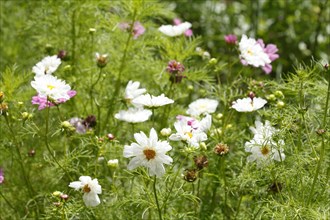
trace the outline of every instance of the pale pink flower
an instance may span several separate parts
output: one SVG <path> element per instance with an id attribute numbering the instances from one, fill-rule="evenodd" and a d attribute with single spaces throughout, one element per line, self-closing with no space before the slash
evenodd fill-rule
<path id="1" fill-rule="evenodd" d="M 263 49 L 264 51 L 268 56 L 271 61 L 271 62 L 279 58 L 279 55 L 275 53 L 278 51 L 277 45 L 271 44 L 265 45 L 262 39 L 258 39 L 257 42 Z M 262 68 L 265 73 L 268 74 L 272 71 L 272 66 L 269 62 L 269 64 L 267 64 L 263 67 Z"/>
<path id="2" fill-rule="evenodd" d="M 72 90 L 71 90 L 67 92 L 67 93 L 70 98 L 68 99 L 62 98 L 58 99 L 54 102 L 47 100 L 47 97 L 39 96 L 41 95 L 33 96 L 32 99 L 32 104 L 34 104 L 39 105 L 38 110 L 41 110 L 47 107 L 51 107 L 65 102 L 69 100 L 76 95 L 76 91 Z"/>

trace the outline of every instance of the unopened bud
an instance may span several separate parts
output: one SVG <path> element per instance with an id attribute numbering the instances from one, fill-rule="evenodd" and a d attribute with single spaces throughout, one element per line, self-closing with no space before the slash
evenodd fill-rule
<path id="1" fill-rule="evenodd" d="M 99 68 L 104 68 L 107 64 L 107 59 L 108 55 L 106 54 L 101 55 L 98 53 L 96 53 L 96 57 L 97 65 Z"/>
<path id="2" fill-rule="evenodd" d="M 220 119 L 224 116 L 223 115 L 222 113 L 218 113 L 215 117 L 217 118 L 215 119 Z"/>
<path id="3" fill-rule="evenodd" d="M 171 133 L 171 129 L 169 128 L 163 128 L 160 132 L 162 136 L 166 136 L 165 137 L 170 135 Z"/>
<path id="4" fill-rule="evenodd" d="M 190 91 L 193 91 L 194 89 L 195 88 L 191 85 L 190 85 L 186 88 Z"/>
<path id="5" fill-rule="evenodd" d="M 107 134 L 107 136 L 108 140 L 112 141 L 113 139 L 114 141 L 115 137 L 112 133 L 111 133 Z"/>
<path id="6" fill-rule="evenodd" d="M 21 112 L 22 118 L 23 120 L 27 120 L 28 119 L 30 114 L 27 112 L 23 112 L 22 114 Z"/>
<path id="7" fill-rule="evenodd" d="M 66 194 L 61 194 L 60 197 L 61 199 L 65 200 L 65 201 L 69 199 L 69 196 Z"/>
<path id="8" fill-rule="evenodd" d="M 0 103 L 4 100 L 5 96 L 3 92 L 1 90 L 0 92 Z"/>
<path id="9" fill-rule="evenodd" d="M 248 97 L 252 99 L 254 99 L 256 95 L 255 94 L 255 93 L 251 91 L 248 93 Z"/>
<path id="10" fill-rule="evenodd" d="M 276 105 L 278 108 L 283 108 L 285 105 L 286 104 L 282 101 L 278 101 Z"/>
<path id="11" fill-rule="evenodd" d="M 211 58 L 208 63 L 211 65 L 213 65 L 217 64 L 218 60 L 215 58 Z"/>
<path id="12" fill-rule="evenodd" d="M 53 196 L 58 197 L 63 194 L 61 193 L 63 192 L 58 191 L 54 191 L 52 194 Z"/>
<path id="13" fill-rule="evenodd" d="M 34 157 L 36 153 L 37 152 L 33 149 L 31 149 L 30 151 L 29 149 L 28 156 L 30 157 Z"/>
<path id="14" fill-rule="evenodd" d="M 271 94 L 266 97 L 266 98 L 271 101 L 275 101 L 276 99 L 275 95 L 273 94 Z"/>
<path id="15" fill-rule="evenodd" d="M 66 128 L 66 129 L 71 127 L 73 126 L 69 123 L 71 122 L 66 121 L 62 121 L 64 122 L 61 122 L 61 126 L 62 128 Z"/>
<path id="16" fill-rule="evenodd" d="M 109 160 L 107 163 L 108 166 L 112 168 L 117 168 L 119 163 L 118 160 L 119 159 L 111 159 L 113 160 Z"/>
<path id="17" fill-rule="evenodd" d="M 278 90 L 276 91 L 275 91 L 274 95 L 279 98 L 284 98 L 284 94 L 280 91 Z"/>
<path id="18" fill-rule="evenodd" d="M 201 142 L 199 145 L 199 147 L 203 150 L 207 150 L 207 144 L 206 146 L 205 142 Z"/>
<path id="19" fill-rule="evenodd" d="M 96 29 L 94 28 L 90 28 L 89 31 L 90 34 L 92 34 L 96 32 Z"/>

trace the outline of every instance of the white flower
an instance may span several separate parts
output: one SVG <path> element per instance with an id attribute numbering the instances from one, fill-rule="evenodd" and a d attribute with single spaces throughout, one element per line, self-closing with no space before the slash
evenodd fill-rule
<path id="1" fill-rule="evenodd" d="M 284 144 L 284 140 L 279 140 L 277 144 L 271 137 L 277 132 L 275 128 L 271 126 L 270 122 L 266 120 L 265 124 L 257 120 L 255 123 L 255 128 L 250 126 L 250 129 L 254 135 L 253 139 L 245 143 L 245 151 L 253 154 L 248 156 L 247 161 L 250 162 L 257 161 L 257 164 L 260 165 L 264 163 L 269 163 L 271 160 L 282 161 L 285 159 L 285 155 L 281 146 L 285 145 Z"/>
<path id="2" fill-rule="evenodd" d="M 261 98 L 254 98 L 252 99 L 248 97 L 248 98 L 239 99 L 233 102 L 232 108 L 239 112 L 251 112 L 259 109 L 263 107 L 267 102 L 267 101 Z"/>
<path id="3" fill-rule="evenodd" d="M 215 112 L 219 102 L 218 101 L 213 99 L 203 98 L 204 99 L 199 99 L 193 102 L 189 105 L 189 109 L 185 112 L 188 114 L 194 116 L 198 116 L 205 113 L 213 113 Z"/>
<path id="4" fill-rule="evenodd" d="M 137 82 L 129 81 L 126 87 L 125 92 L 125 99 L 127 100 L 131 100 L 138 97 L 139 96 L 146 92 L 146 89 L 142 88 L 139 89 L 140 83 L 141 82 Z"/>
<path id="5" fill-rule="evenodd" d="M 164 34 L 171 37 L 182 35 L 186 31 L 192 26 L 191 23 L 187 22 L 185 22 L 178 25 L 162 25 L 158 30 Z"/>
<path id="6" fill-rule="evenodd" d="M 152 113 L 150 110 L 137 108 L 129 108 L 127 111 L 123 110 L 119 111 L 119 113 L 115 114 L 115 118 L 119 120 L 125 121 L 131 123 L 139 123 L 147 121 L 152 114 Z"/>
<path id="7" fill-rule="evenodd" d="M 252 65 L 256 67 L 263 67 L 267 64 L 271 63 L 271 60 L 270 60 L 268 55 L 264 52 L 264 50 L 260 44 L 258 44 L 256 40 L 252 38 L 249 38 L 245 35 L 243 35 L 239 44 L 240 56 L 242 63 L 246 65 Z"/>
<path id="8" fill-rule="evenodd" d="M 31 82 L 31 86 L 35 89 L 36 89 L 40 97 L 49 97 L 55 100 L 62 99 L 68 100 L 71 97 L 67 94 L 71 89 L 71 87 L 65 83 L 65 81 L 60 80 L 55 77 L 56 76 L 48 75 L 42 75 L 44 76 L 36 77 L 33 79 L 35 80 Z"/>
<path id="9" fill-rule="evenodd" d="M 91 177 L 87 176 L 82 176 L 78 179 L 81 181 L 70 182 L 69 187 L 73 188 L 76 190 L 82 189 L 83 193 L 84 191 L 83 199 L 86 206 L 92 206 L 92 207 L 96 206 L 100 204 L 100 200 L 98 196 L 98 194 L 101 194 L 102 192 L 101 186 L 98 184 L 98 180 L 97 179 L 93 179 L 92 181 Z"/>
<path id="10" fill-rule="evenodd" d="M 48 56 L 46 57 L 41 61 L 34 66 L 32 70 L 36 75 L 37 77 L 46 75 L 50 75 L 57 70 L 58 67 L 61 63 L 61 59 L 56 56 L 58 55 L 53 55 L 55 56 Z"/>
<path id="11" fill-rule="evenodd" d="M 107 165 L 114 168 L 118 167 L 118 162 L 119 164 L 118 159 L 111 159 L 113 160 L 109 160 L 107 163 Z"/>
<path id="12" fill-rule="evenodd" d="M 187 119 L 182 119 L 180 120 L 175 122 L 174 124 L 175 130 L 176 128 L 177 133 L 173 134 L 169 137 L 170 140 L 175 141 L 185 141 L 188 145 L 193 147 L 198 148 L 200 144 L 200 142 L 207 140 L 207 135 L 202 131 L 198 129 L 193 128 L 188 122 Z"/>
<path id="13" fill-rule="evenodd" d="M 154 96 L 147 93 L 148 94 L 142 95 L 132 100 L 132 104 L 137 105 L 142 105 L 151 108 L 153 108 L 169 104 L 174 103 L 174 100 L 168 98 L 163 94 L 162 94 L 159 96 Z"/>
<path id="14" fill-rule="evenodd" d="M 170 156 L 166 155 L 167 152 L 172 149 L 172 148 L 167 141 L 159 141 L 156 132 L 153 127 L 150 131 L 149 139 L 142 131 L 139 133 L 135 133 L 134 137 L 137 143 L 133 143 L 130 145 L 125 145 L 123 155 L 126 158 L 135 157 L 128 163 L 128 169 L 130 170 L 134 169 L 139 166 L 143 166 L 148 168 L 151 176 L 155 175 L 159 177 L 165 173 L 165 169 L 163 164 L 171 164 L 173 160 Z"/>

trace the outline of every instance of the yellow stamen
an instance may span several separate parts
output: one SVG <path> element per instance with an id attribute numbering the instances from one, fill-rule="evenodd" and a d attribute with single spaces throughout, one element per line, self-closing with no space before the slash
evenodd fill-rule
<path id="1" fill-rule="evenodd" d="M 152 149 L 145 149 L 143 152 L 146 157 L 147 160 L 150 160 L 155 158 L 156 154 L 156 152 Z"/>
<path id="2" fill-rule="evenodd" d="M 47 85 L 47 88 L 51 90 L 55 88 L 55 86 L 51 85 Z"/>

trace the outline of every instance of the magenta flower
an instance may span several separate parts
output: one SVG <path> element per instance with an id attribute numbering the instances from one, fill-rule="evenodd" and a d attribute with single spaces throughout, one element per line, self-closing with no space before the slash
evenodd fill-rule
<path id="1" fill-rule="evenodd" d="M 181 82 L 183 78 L 185 78 L 187 77 L 183 74 L 182 73 L 185 69 L 185 67 L 181 63 L 174 60 L 173 60 L 169 62 L 167 67 L 166 69 L 170 74 L 170 81 L 174 83 L 179 83 Z"/>
<path id="2" fill-rule="evenodd" d="M 134 25 L 132 30 L 133 38 L 136 39 L 145 32 L 145 29 L 139 21 L 135 21 L 137 22 L 134 22 Z M 126 31 L 129 31 L 131 27 L 131 24 L 126 22 L 124 22 L 119 24 L 119 28 Z"/>
<path id="3" fill-rule="evenodd" d="M 235 45 L 237 42 L 237 36 L 232 34 L 228 34 L 230 35 L 225 35 L 224 39 L 225 37 L 225 42 L 230 45 Z"/>
<path id="4" fill-rule="evenodd" d="M 4 181 L 4 173 L 2 168 L 0 168 L 0 183 L 1 185 Z"/>
<path id="5" fill-rule="evenodd" d="M 190 37 L 194 34 L 193 33 L 192 29 L 189 29 L 185 31 L 184 34 L 186 37 Z M 176 25 L 176 26 L 181 24 L 182 23 L 181 19 L 177 18 L 176 18 L 174 19 L 173 20 L 173 24 Z"/>
<path id="6" fill-rule="evenodd" d="M 41 110 L 47 107 L 51 107 L 65 102 L 69 100 L 69 99 L 66 99 L 62 98 L 58 99 L 54 102 L 47 100 L 47 97 L 43 97 L 38 95 L 32 97 L 32 104 L 36 104 L 39 105 L 38 110 Z M 71 98 L 76 95 L 76 91 L 72 90 L 71 90 L 66 93 L 70 96 L 69 97 Z"/>
<path id="7" fill-rule="evenodd" d="M 263 49 L 264 51 L 268 56 L 271 61 L 273 61 L 279 58 L 279 55 L 275 53 L 279 50 L 278 49 L 277 46 L 273 44 L 269 44 L 265 46 L 265 45 L 262 39 L 258 39 L 257 42 Z M 267 64 L 262 68 L 265 73 L 268 74 L 272 71 L 272 67 L 271 64 Z"/>

